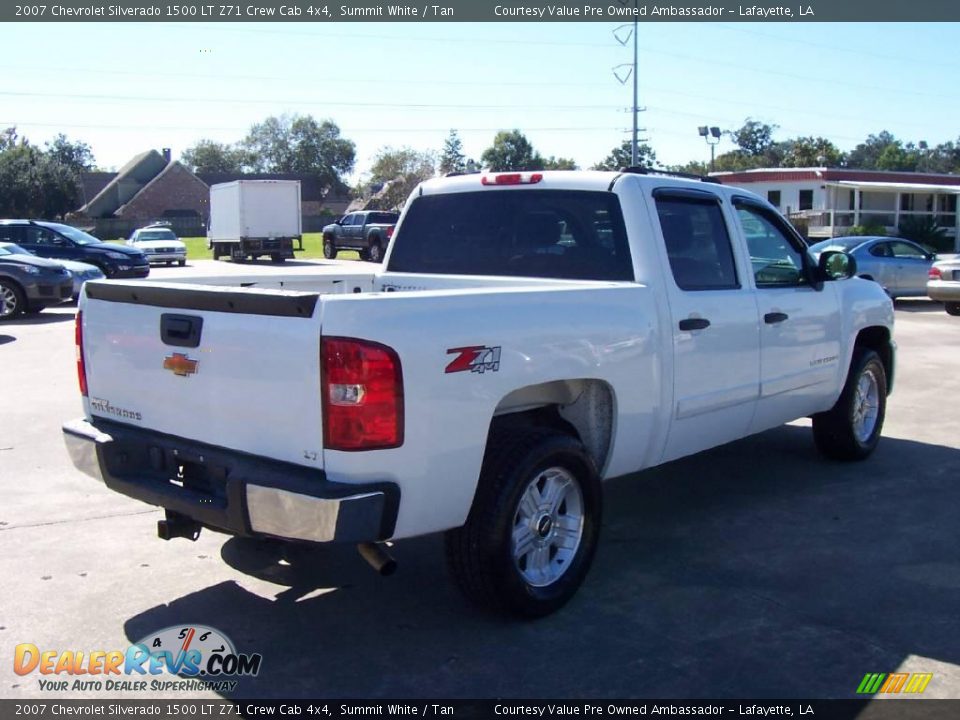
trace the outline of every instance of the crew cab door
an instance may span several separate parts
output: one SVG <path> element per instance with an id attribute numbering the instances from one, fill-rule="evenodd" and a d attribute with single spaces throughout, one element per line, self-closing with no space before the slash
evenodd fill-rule
<path id="1" fill-rule="evenodd" d="M 710 192 L 670 187 L 655 190 L 653 194 L 666 256 L 662 273 L 670 307 L 674 370 L 672 418 L 663 460 L 668 461 L 745 436 L 753 414 L 758 393 L 759 373 L 759 332 L 755 299 L 749 286 L 742 278 L 744 262 L 738 272 L 726 214 L 720 197 Z"/>
<path id="2" fill-rule="evenodd" d="M 751 262 L 760 327 L 760 396 L 750 430 L 756 432 L 829 408 L 835 398 L 844 375 L 838 365 L 842 354 L 840 342 L 841 324 L 839 301 L 834 283 L 813 283 L 812 263 L 803 241 L 779 214 L 758 201 L 744 197 L 734 197 L 733 202 Z"/>

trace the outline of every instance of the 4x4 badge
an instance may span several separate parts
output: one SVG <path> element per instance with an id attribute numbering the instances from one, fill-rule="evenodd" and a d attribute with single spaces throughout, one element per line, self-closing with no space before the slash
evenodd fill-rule
<path id="1" fill-rule="evenodd" d="M 165 358 L 163 362 L 163 368 L 171 371 L 176 375 L 186 377 L 196 373 L 198 369 L 199 361 L 191 359 L 186 355 L 182 353 L 173 353 L 172 355 Z"/>

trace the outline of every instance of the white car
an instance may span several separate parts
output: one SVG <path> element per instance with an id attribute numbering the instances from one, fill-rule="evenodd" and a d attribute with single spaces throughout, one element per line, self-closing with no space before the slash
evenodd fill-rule
<path id="1" fill-rule="evenodd" d="M 169 265 L 176 261 L 181 267 L 186 264 L 187 251 L 185 244 L 178 239 L 176 235 L 169 227 L 160 225 L 152 225 L 135 230 L 126 244 L 141 250 L 151 264 L 165 263 Z"/>

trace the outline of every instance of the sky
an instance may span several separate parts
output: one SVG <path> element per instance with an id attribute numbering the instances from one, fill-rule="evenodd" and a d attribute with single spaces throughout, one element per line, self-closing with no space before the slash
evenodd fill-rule
<path id="1" fill-rule="evenodd" d="M 144 149 L 170 147 L 175 157 L 202 138 L 235 143 L 253 124 L 273 114 L 308 114 L 337 123 L 344 137 L 356 142 L 357 166 L 350 180 L 361 180 L 379 149 L 386 147 L 439 151 L 450 129 L 457 129 L 468 157 L 478 158 L 499 129 L 521 129 L 542 155 L 573 158 L 582 168 L 598 163 L 631 134 L 632 81 L 620 83 L 633 61 L 631 26 L 594 22 L 492 23 L 100 23 L 6 24 L 3 30 L 7 70 L 0 80 L 0 127 L 17 126 L 18 133 L 38 145 L 61 132 L 92 147 L 98 166 L 113 170 Z M 960 137 L 960 96 L 956 88 L 960 23 L 713 23 L 640 23 L 638 29 L 639 137 L 651 145 L 662 165 L 709 159 L 709 148 L 696 131 L 700 124 L 735 130 L 748 118 L 779 126 L 775 140 L 804 135 L 825 136 L 845 151 L 884 129 L 905 141 L 942 142 Z M 735 148 L 726 136 L 717 147 L 718 154 Z"/>

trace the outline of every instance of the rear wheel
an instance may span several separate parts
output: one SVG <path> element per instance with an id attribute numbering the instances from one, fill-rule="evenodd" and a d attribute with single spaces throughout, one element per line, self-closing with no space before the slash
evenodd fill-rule
<path id="1" fill-rule="evenodd" d="M 328 237 L 324 237 L 323 242 L 323 254 L 326 259 L 332 259 L 336 258 L 337 250 L 334 243 L 332 238 Z"/>
<path id="2" fill-rule="evenodd" d="M 285 257 L 283 255 L 275 253 L 276 254 L 271 254 L 271 261 L 275 263 L 281 263 L 285 261 Z"/>
<path id="3" fill-rule="evenodd" d="M 948 302 L 944 304 L 947 314 L 954 316 L 960 316 L 960 303 L 956 302 Z"/>
<path id="4" fill-rule="evenodd" d="M 382 262 L 384 253 L 383 249 L 379 241 L 374 241 L 370 246 L 368 253 L 369 259 L 372 262 L 378 263 Z"/>
<path id="5" fill-rule="evenodd" d="M 181 268 L 182 267 L 186 265 L 186 260 L 184 259 L 182 260 L 178 260 L 178 264 Z"/>
<path id="6" fill-rule="evenodd" d="M 446 532 L 445 543 L 448 566 L 459 588 L 472 602 L 492 610 L 529 618 L 542 617 L 559 609 L 575 594 L 590 568 L 599 535 L 602 505 L 601 488 L 596 468 L 578 440 L 552 430 L 540 429 L 495 428 L 491 433 L 474 502 L 465 526 Z"/>
<path id="7" fill-rule="evenodd" d="M 13 318 L 25 310 L 26 304 L 24 293 L 20 287 L 12 281 L 4 280 L 0 280 L 0 321 Z"/>
<path id="8" fill-rule="evenodd" d="M 856 347 L 846 383 L 839 399 L 831 410 L 813 416 L 813 430 L 816 446 L 823 455 L 832 459 L 846 461 L 862 460 L 869 456 L 878 444 L 885 415 L 887 388 L 886 372 L 879 355 L 868 348 Z"/>

